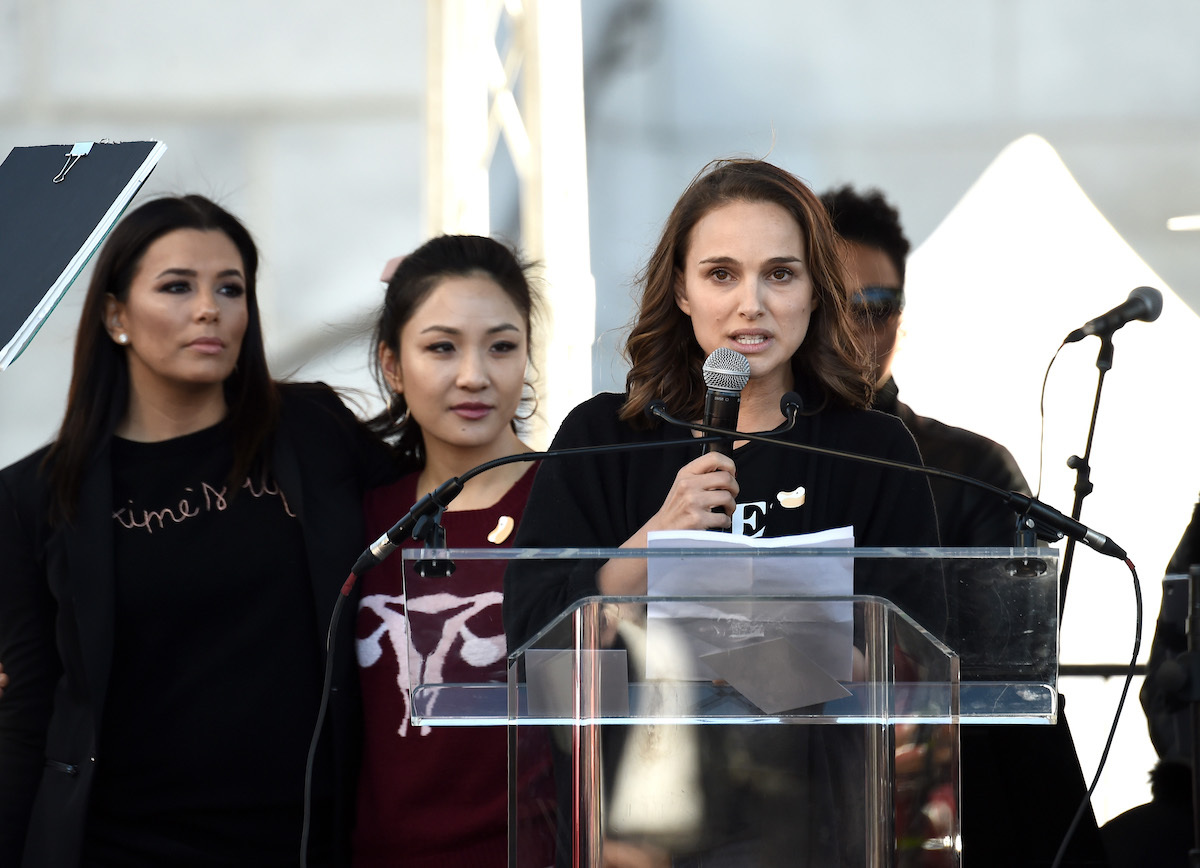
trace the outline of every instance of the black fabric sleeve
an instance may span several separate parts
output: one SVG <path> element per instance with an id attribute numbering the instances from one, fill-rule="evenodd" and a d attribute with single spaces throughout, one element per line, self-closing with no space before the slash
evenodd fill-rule
<path id="1" fill-rule="evenodd" d="M 916 415 L 907 405 L 898 404 L 897 414 L 912 433 L 928 466 L 954 472 L 989 484 L 1005 492 L 1014 491 L 1028 495 L 1030 491 L 1026 480 L 1009 450 L 992 440 L 969 430 L 947 425 L 937 420 Z M 954 480 L 932 477 L 931 486 L 936 506 L 943 545 L 952 547 L 973 546 L 1012 546 L 1015 537 L 1016 513 L 999 496 L 977 487 Z"/>
<path id="2" fill-rule="evenodd" d="M 869 503 L 865 503 L 867 518 L 856 543 L 862 546 L 904 546 L 911 547 L 940 545 L 935 511 L 928 476 L 918 471 L 883 469 L 875 492 Z M 890 460 L 918 466 L 923 466 L 921 455 L 912 436 L 902 424 L 893 417 L 873 411 L 867 411 L 871 420 L 878 428 L 878 433 L 873 433 L 872 440 L 879 444 L 877 448 L 863 450 Z M 865 491 L 859 496 L 868 497 Z"/>
<path id="3" fill-rule="evenodd" d="M 1182 595 L 1182 605 L 1171 605 L 1165 592 L 1161 603 L 1148 659 L 1146 676 L 1139 692 L 1140 701 L 1146 716 L 1151 741 L 1161 759 L 1186 762 L 1190 760 L 1192 729 L 1190 706 L 1185 702 L 1178 684 L 1179 656 L 1187 651 L 1187 608 L 1186 591 L 1176 591 Z M 1200 502 L 1198 502 L 1166 569 L 1168 575 L 1188 575 L 1191 566 L 1200 562 Z M 1164 675 L 1164 665 L 1170 674 Z"/>
<path id="4" fill-rule="evenodd" d="M 616 453 L 542 460 L 514 542 L 517 548 L 558 547 L 616 547 L 634 532 L 626 503 L 628 455 Z M 524 643 L 577 600 L 597 594 L 596 573 L 603 561 L 576 561 L 568 568 L 546 561 L 513 562 L 505 574 L 503 603 L 504 619 L 510 651 Z M 551 445 L 551 450 L 633 441 L 631 430 L 617 422 L 620 395 L 602 395 L 575 408 L 565 419 Z"/>
<path id="5" fill-rule="evenodd" d="M 920 472 L 884 469 L 873 491 L 859 490 L 855 495 L 867 512 L 860 533 L 856 533 L 856 544 L 865 547 L 935 547 L 940 545 L 936 514 L 928 476 Z M 855 582 L 856 592 L 881 596 L 895 603 L 904 611 L 940 638 L 946 638 L 950 616 L 945 571 L 923 560 L 919 566 L 906 566 L 894 561 L 880 561 L 859 558 L 856 563 Z M 871 437 L 877 447 L 860 449 L 888 459 L 914 465 L 922 465 L 921 455 L 912 436 L 898 419 L 869 410 L 874 425 L 854 427 L 873 431 Z M 868 475 L 864 469 L 859 475 L 864 478 Z"/>
<path id="6" fill-rule="evenodd" d="M 55 687 L 62 669 L 55 642 L 55 605 L 49 589 L 39 540 L 45 529 L 37 517 L 45 502 L 38 494 L 36 455 L 0 473 L 0 657 L 11 680 L 0 703 L 0 865 L 19 865 L 32 806 L 42 774 L 47 733 Z"/>
<path id="7" fill-rule="evenodd" d="M 981 491 L 972 491 L 970 497 L 964 497 L 964 513 L 961 524 L 971 531 L 964 544 L 978 546 L 1011 545 L 1015 539 L 1016 525 L 1016 512 L 998 498 Z M 980 438 L 985 446 L 978 451 L 978 460 L 972 475 L 999 488 L 1028 495 L 1030 491 L 1027 482 L 1010 452 L 999 444 Z"/>
<path id="8" fill-rule="evenodd" d="M 339 444 L 327 443 L 329 449 L 351 456 L 355 470 L 364 489 L 388 484 L 413 469 L 401 466 L 395 453 L 367 428 L 365 424 L 348 408 L 336 390 L 323 382 L 283 383 L 280 387 L 285 399 L 285 418 L 280 424 L 293 427 L 295 437 L 316 436 L 323 438 L 337 438 Z"/>

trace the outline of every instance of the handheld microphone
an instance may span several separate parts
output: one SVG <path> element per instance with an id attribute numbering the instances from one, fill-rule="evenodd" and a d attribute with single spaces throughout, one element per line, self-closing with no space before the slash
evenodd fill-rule
<path id="1" fill-rule="evenodd" d="M 703 417 L 703 423 L 707 426 L 729 430 L 736 430 L 740 404 L 740 392 L 747 385 L 750 375 L 750 363 L 744 355 L 725 347 L 719 347 L 711 353 L 703 364 L 702 371 L 707 390 Z M 733 439 L 722 439 L 705 445 L 703 452 L 717 451 L 732 457 Z"/>
<path id="2" fill-rule="evenodd" d="M 453 477 L 422 497 L 387 531 L 365 549 L 356 561 L 342 590 L 342 597 L 348 596 L 358 577 L 381 562 L 413 535 L 418 526 L 444 510 L 462 490 L 466 482 L 489 469 L 508 464 L 586 455 L 654 449 L 699 442 L 707 446 L 729 437 L 724 431 L 716 435 L 688 439 L 612 444 L 513 454 L 492 460 L 472 468 L 458 477 Z M 802 400 L 796 392 L 787 392 L 781 400 L 781 411 L 786 418 L 785 423 L 769 434 L 783 434 L 792 429 L 802 408 Z M 662 418 L 671 419 L 662 401 L 652 401 L 645 411 L 647 418 L 654 419 Z"/>
<path id="3" fill-rule="evenodd" d="M 1076 342 L 1090 335 L 1108 336 L 1129 322 L 1136 320 L 1152 322 L 1158 318 L 1162 309 L 1162 295 L 1159 290 L 1144 286 L 1133 289 L 1127 300 L 1101 316 L 1088 321 L 1080 328 L 1073 331 L 1064 339 L 1064 343 Z"/>

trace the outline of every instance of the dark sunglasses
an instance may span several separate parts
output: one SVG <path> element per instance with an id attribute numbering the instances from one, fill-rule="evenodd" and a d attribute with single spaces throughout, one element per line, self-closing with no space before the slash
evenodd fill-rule
<path id="1" fill-rule="evenodd" d="M 859 319 L 881 321 L 901 312 L 905 302 L 903 288 L 872 285 L 864 287 L 850 298 L 852 309 Z"/>

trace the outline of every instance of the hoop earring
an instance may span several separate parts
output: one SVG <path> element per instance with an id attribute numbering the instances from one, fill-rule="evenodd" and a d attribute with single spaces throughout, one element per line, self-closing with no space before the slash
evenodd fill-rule
<path id="1" fill-rule="evenodd" d="M 408 423 L 410 414 L 406 403 L 400 393 L 393 393 L 388 403 L 387 412 L 396 427 L 404 427 Z M 397 404 L 404 403 L 403 411 L 398 417 L 396 414 Z"/>
<path id="2" fill-rule="evenodd" d="M 539 406 L 539 398 L 532 384 L 525 381 L 524 386 L 528 388 L 530 393 L 530 399 L 522 397 L 521 404 L 525 404 L 527 400 L 531 399 L 532 403 L 526 415 L 521 415 L 519 411 L 514 416 L 515 421 L 525 422 L 533 418 L 537 413 Z"/>

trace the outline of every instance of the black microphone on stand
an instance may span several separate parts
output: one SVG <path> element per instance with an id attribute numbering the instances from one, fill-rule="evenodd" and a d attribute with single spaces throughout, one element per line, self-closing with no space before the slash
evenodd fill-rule
<path id="1" fill-rule="evenodd" d="M 1131 321 L 1153 322 L 1160 316 L 1162 308 L 1162 295 L 1159 290 L 1144 286 L 1133 289 L 1126 301 L 1099 317 L 1092 319 L 1080 328 L 1073 331 L 1064 339 L 1064 343 L 1076 342 L 1090 335 L 1109 335 Z"/>
<path id="2" fill-rule="evenodd" d="M 1138 287 L 1133 290 L 1125 302 L 1068 334 L 1062 344 L 1078 341 L 1089 335 L 1098 335 L 1101 339 L 1096 363 L 1098 378 L 1083 457 L 1072 455 L 1067 462 L 1068 466 L 1076 471 L 1075 495 L 1071 513 L 1072 519 L 1078 519 L 1081 514 L 1083 499 L 1094 490 L 1090 478 L 1090 460 L 1103 383 L 1107 372 L 1112 368 L 1114 352 L 1112 333 L 1134 319 L 1151 322 L 1160 316 L 1162 305 L 1162 293 L 1150 287 Z M 1061 561 L 1059 602 L 1061 619 L 1065 606 L 1065 601 L 1073 563 L 1075 538 L 1071 537 L 1066 544 Z"/>
<path id="3" fill-rule="evenodd" d="M 736 430 L 740 405 L 740 394 L 750 378 L 750 363 L 744 355 L 726 347 L 719 347 L 706 358 L 702 368 L 703 377 L 707 388 L 702 424 L 728 430 Z M 725 439 L 704 445 L 704 453 L 716 451 L 731 457 L 733 453 L 733 439 Z"/>

